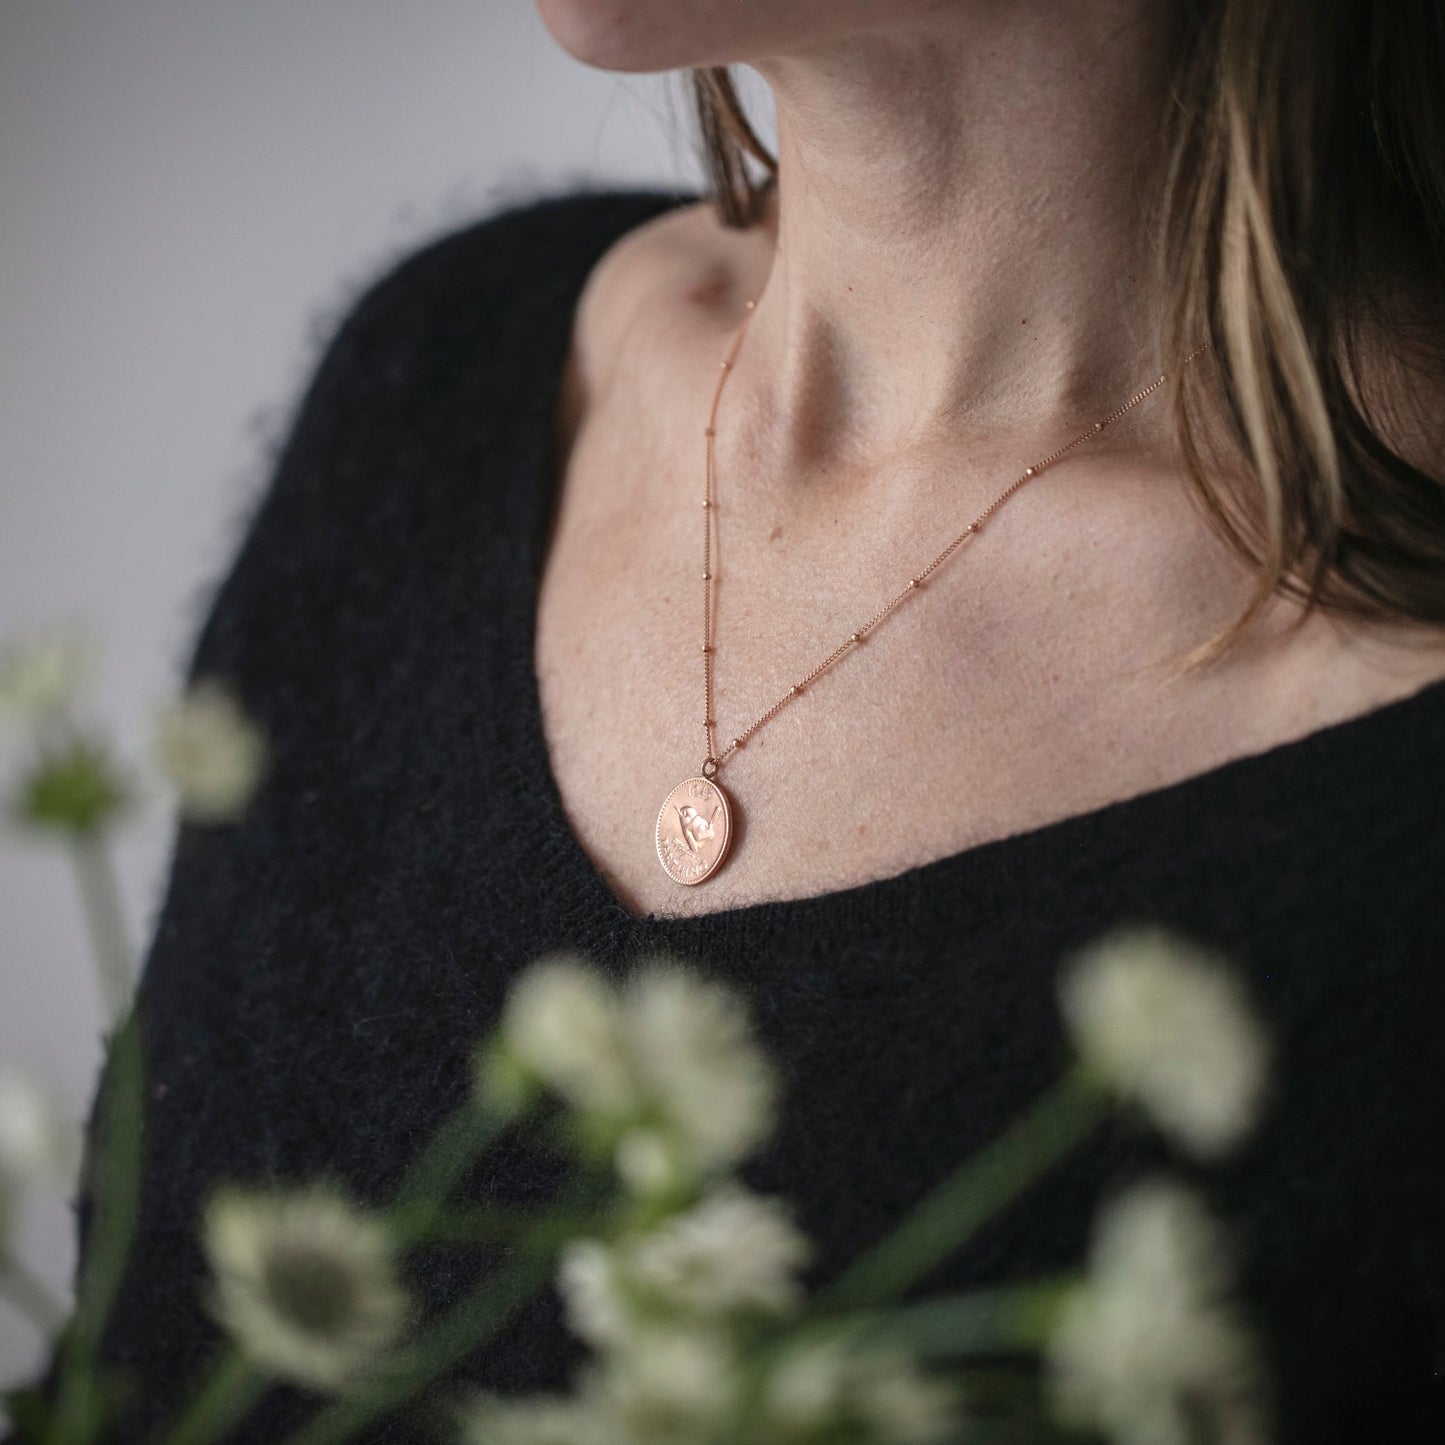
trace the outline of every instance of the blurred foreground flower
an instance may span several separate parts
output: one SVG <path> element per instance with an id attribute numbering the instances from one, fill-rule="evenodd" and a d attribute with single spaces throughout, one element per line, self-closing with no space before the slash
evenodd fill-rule
<path id="1" fill-rule="evenodd" d="M 96 648 L 90 637 L 77 626 L 62 627 L 57 625 L 23 638 L 10 639 L 0 650 L 0 720 L 34 726 L 48 723 L 68 710 L 94 667 Z"/>
<path id="2" fill-rule="evenodd" d="M 584 1371 L 581 1398 L 591 1402 L 595 1417 L 612 1422 L 613 1439 L 629 1445 L 708 1445 L 728 1438 L 727 1427 L 737 1421 L 743 1381 L 737 1342 L 721 1328 L 677 1324 L 657 1326 L 632 1337 L 625 1348 L 607 1353 Z"/>
<path id="3" fill-rule="evenodd" d="M 785 1201 L 749 1192 L 734 1173 L 772 1129 L 778 1082 L 753 1035 L 743 994 L 662 952 L 640 958 L 621 980 L 568 953 L 545 956 L 518 973 L 493 1034 L 474 1052 L 475 1086 L 418 1152 L 386 1210 L 363 1210 L 338 1186 L 320 1182 L 287 1190 L 224 1188 L 205 1207 L 202 1238 L 213 1276 L 206 1305 L 229 1336 L 168 1443 L 190 1445 L 223 1438 L 277 1379 L 345 1396 L 322 1406 L 303 1438 L 340 1445 L 446 1380 L 463 1356 L 497 1337 L 521 1302 L 554 1279 L 572 1330 L 592 1349 L 569 1394 L 511 1398 L 476 1391 L 454 1403 L 453 1438 L 465 1445 L 952 1445 L 971 1439 L 1057 1439 L 1042 1410 L 1124 1445 L 1262 1445 L 1266 1410 L 1258 1350 L 1234 1303 L 1223 1238 L 1198 1199 L 1181 1186 L 1156 1181 L 1119 1198 L 1100 1218 L 1086 1275 L 1035 1279 L 913 1303 L 906 1298 L 1049 1168 L 1084 1142 L 1124 1096 L 1198 1152 L 1216 1152 L 1240 1136 L 1255 1114 L 1267 1063 L 1258 1025 L 1214 958 L 1158 928 L 1111 934 L 1082 954 L 1059 986 L 1083 1061 L 977 1155 L 958 1164 L 842 1275 L 810 1296 L 801 1277 L 812 1251 Z M 572 1173 L 552 1210 L 463 1197 L 486 1150 L 529 1116 L 572 1150 Z M 470 1241 L 508 1244 L 473 1290 L 422 1322 L 399 1277 L 403 1251 Z M 65 1422 L 84 1419 L 87 1361 L 54 1430 L 29 1437 L 99 1442 Z M 1022 1355 L 1028 1380 L 1008 1374 Z"/>
<path id="4" fill-rule="evenodd" d="M 625 1116 L 637 1107 L 637 1090 L 623 1045 L 619 1006 L 612 983 L 578 957 L 559 953 L 531 963 L 511 985 L 491 1056 L 483 1060 L 482 1089 L 496 1101 L 519 1110 L 541 1091 L 554 1092 L 566 1104 L 593 1115 Z"/>
<path id="5" fill-rule="evenodd" d="M 43 1184 L 68 1187 L 79 1161 L 79 1139 L 77 1130 L 54 1092 L 34 1075 L 9 1064 L 0 1064 L 0 1253 L 3 1248 L 11 1202 L 25 1187 Z"/>
<path id="6" fill-rule="evenodd" d="M 865 1441 L 888 1445 L 926 1445 L 934 1441 L 958 1438 L 960 1398 L 957 1388 L 945 1379 L 924 1374 L 908 1357 L 885 1351 L 848 1349 L 836 1341 L 824 1340 L 790 1347 L 769 1372 L 754 1433 L 750 1435 L 750 1445 L 801 1445 L 805 1442 Z"/>
<path id="7" fill-rule="evenodd" d="M 252 1363 L 266 1371 L 321 1390 L 339 1390 L 367 1383 L 408 1320 L 409 1300 L 398 1280 L 390 1238 L 383 1222 L 352 1204 L 340 1191 L 318 1183 L 288 1193 L 222 1189 L 209 1200 L 204 1217 L 204 1245 L 215 1279 L 209 1306 Z"/>
<path id="8" fill-rule="evenodd" d="M 701 1171 L 724 1170 L 744 1159 L 765 1140 L 773 1125 L 777 1091 L 773 1065 L 753 1040 L 744 1002 L 739 993 L 659 956 L 645 961 L 629 975 L 622 994 L 624 1030 L 637 1073 L 662 1133 L 681 1144 Z"/>
<path id="9" fill-rule="evenodd" d="M 520 977 L 509 996 L 499 1034 L 482 1058 L 480 1084 L 485 1096 L 521 1107 L 540 1092 L 552 1093 L 572 1107 L 577 1139 L 592 1153 L 611 1155 L 625 1182 L 641 1195 L 686 1191 L 707 1175 L 733 1166 L 762 1142 L 772 1127 L 777 1084 L 772 1066 L 752 1038 L 744 1005 L 732 991 L 659 954 L 642 960 L 619 988 L 573 955 L 555 955 L 539 961 Z"/>
<path id="10" fill-rule="evenodd" d="M 956 1426 L 957 1397 L 951 1387 L 923 1375 L 906 1359 L 888 1352 L 846 1346 L 836 1338 L 800 1344 L 787 1336 L 807 1303 L 797 1274 L 812 1252 L 782 1201 L 753 1194 L 731 1181 L 650 1228 L 626 1232 L 616 1240 L 575 1239 L 563 1253 L 558 1280 L 572 1329 L 600 1353 L 583 1374 L 577 1402 L 590 1426 L 625 1445 L 706 1445 L 745 1440 L 751 1445 L 805 1445 L 809 1442 L 926 1442 L 942 1438 Z M 755 1348 L 768 1338 L 782 1343 L 758 1356 Z"/>
<path id="11" fill-rule="evenodd" d="M 622 1346 L 650 1323 L 704 1322 L 724 1316 L 749 1315 L 782 1316 L 801 1306 L 803 1295 L 795 1275 L 810 1253 L 808 1242 L 795 1227 L 782 1201 L 754 1195 L 732 1184 L 717 1190 L 690 1209 L 670 1217 L 653 1228 L 610 1241 L 575 1239 L 563 1252 L 558 1279 L 573 1330 L 596 1347 Z"/>
<path id="12" fill-rule="evenodd" d="M 1072 1425 L 1101 1429 L 1120 1445 L 1188 1445 L 1204 1439 L 1218 1445 L 1261 1445 L 1267 1438 L 1263 1377 L 1257 1347 L 1230 1295 L 1232 1271 L 1223 1234 L 1198 1197 L 1183 1185 L 1157 1178 L 1135 1186 L 1106 1209 L 1096 1228 L 1086 1279 L 1068 1301 L 1045 1352 L 1050 1384 L 1059 1416 Z"/>
<path id="13" fill-rule="evenodd" d="M 23 1183 L 65 1183 L 78 1161 L 79 1143 L 77 1131 L 56 1093 L 35 1075 L 10 1064 L 0 1064 L 0 1179 Z"/>
<path id="14" fill-rule="evenodd" d="M 265 737 L 258 725 L 248 717 L 228 685 L 215 678 L 202 678 L 157 717 L 156 748 L 162 769 L 176 790 L 181 813 L 194 822 L 212 824 L 234 821 L 243 813 L 259 781 L 268 759 Z"/>
<path id="15" fill-rule="evenodd" d="M 476 1392 L 458 1409 L 458 1445 L 620 1445 L 614 1422 L 604 1416 L 592 1401 L 546 1395 L 512 1400 L 485 1392 Z"/>
<path id="16" fill-rule="evenodd" d="M 1080 951 L 1061 977 L 1060 995 L 1063 1014 L 1087 1069 L 1105 1086 L 1140 1104 L 1158 1127 L 1192 1153 L 1205 1158 L 1217 1157 L 1238 1143 L 1257 1119 L 1268 1068 L 1268 1042 L 1236 972 L 1218 955 L 1161 926 L 1139 924 L 1115 929 Z"/>
<path id="17" fill-rule="evenodd" d="M 734 1348 L 716 1331 L 694 1330 L 648 1332 L 639 1348 L 586 1367 L 575 1397 L 541 1396 L 507 1399 L 480 1391 L 459 1412 L 459 1445 L 743 1445 L 927 1445 L 959 1439 L 958 1391 L 946 1381 L 924 1375 L 908 1359 L 890 1353 L 849 1350 L 833 1342 L 791 1346 L 767 1372 L 758 1389 L 739 1368 Z"/>
<path id="18" fill-rule="evenodd" d="M 649 1329 L 634 1339 L 634 1347 L 585 1365 L 575 1395 L 567 1398 L 546 1395 L 505 1400 L 485 1392 L 478 1394 L 462 1409 L 459 1438 L 466 1445 L 650 1445 L 719 1445 L 744 1438 L 728 1432 L 741 1407 L 743 1379 L 732 1342 L 721 1332 L 708 1329 Z"/>

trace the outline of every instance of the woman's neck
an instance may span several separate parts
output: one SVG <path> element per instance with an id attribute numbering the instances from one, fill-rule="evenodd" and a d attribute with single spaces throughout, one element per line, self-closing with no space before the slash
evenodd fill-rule
<path id="1" fill-rule="evenodd" d="M 914 32 L 858 35 L 825 51 L 760 58 L 752 63 L 771 85 L 777 103 L 780 176 L 749 245 L 742 283 L 759 300 L 729 391 L 728 408 L 745 417 L 755 460 L 780 476 L 881 470 L 893 459 L 966 444 L 1022 453 L 1115 409 L 1165 364 L 1157 345 L 1164 298 L 1154 293 L 1145 230 L 1169 72 L 1174 7 L 1124 0 L 1114 5 L 947 5 Z"/>

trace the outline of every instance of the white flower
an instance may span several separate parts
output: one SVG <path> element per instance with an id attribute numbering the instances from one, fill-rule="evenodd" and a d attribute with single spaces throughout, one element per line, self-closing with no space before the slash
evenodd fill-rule
<path id="1" fill-rule="evenodd" d="M 719 1188 L 688 1211 L 674 1216 L 626 1246 L 624 1268 L 636 1287 L 669 1307 L 700 1317 L 737 1311 L 785 1314 L 801 1302 L 801 1291 L 795 1273 L 808 1260 L 809 1243 L 794 1225 L 784 1203 L 730 1185 Z"/>
<path id="2" fill-rule="evenodd" d="M 614 1157 L 616 1171 L 624 1186 L 639 1197 L 674 1197 L 686 1192 L 693 1179 L 694 1172 L 689 1150 L 674 1134 L 658 1127 L 642 1126 L 629 1129 L 618 1142 Z"/>
<path id="3" fill-rule="evenodd" d="M 221 823 L 233 821 L 243 813 L 256 788 L 267 759 L 267 748 L 261 728 L 247 716 L 229 686 L 214 677 L 196 681 L 181 698 L 160 712 L 156 724 L 156 748 L 163 771 L 176 790 L 182 815 L 199 823 Z"/>
<path id="4" fill-rule="evenodd" d="M 1137 1186 L 1108 1206 L 1096 1229 L 1086 1281 L 1068 1300 L 1045 1349 L 1048 1385 L 1057 1413 L 1068 1425 L 1102 1430 L 1120 1445 L 1184 1445 L 1204 1437 L 1220 1445 L 1258 1445 L 1266 1439 L 1264 1383 L 1255 1342 L 1230 1294 L 1231 1274 L 1225 1239 L 1200 1200 L 1182 1185 L 1153 1179 Z"/>
<path id="5" fill-rule="evenodd" d="M 509 1399 L 479 1391 L 460 1411 L 458 1445 L 622 1445 L 613 1423 L 592 1401 L 546 1395 Z"/>
<path id="6" fill-rule="evenodd" d="M 773 1365 L 768 1375 L 763 1400 L 763 1419 L 770 1436 L 818 1433 L 836 1424 L 844 1409 L 852 1360 L 851 1353 L 835 1340 L 824 1340 L 794 1346 L 785 1351 Z"/>
<path id="7" fill-rule="evenodd" d="M 670 1323 L 706 1323 L 730 1316 L 755 1314 L 784 1315 L 796 1307 L 803 1297 L 794 1273 L 805 1262 L 810 1248 L 780 1201 L 753 1195 L 734 1185 L 724 1185 L 685 1212 L 669 1217 L 653 1229 L 625 1236 L 609 1244 L 592 1238 L 571 1241 L 559 1261 L 558 1282 L 573 1330 L 596 1347 L 614 1349 L 629 1345 L 642 1330 Z"/>
<path id="8" fill-rule="evenodd" d="M 1117 1092 L 1140 1103 L 1158 1126 L 1191 1152 L 1206 1158 L 1224 1153 L 1248 1131 L 1258 1115 L 1267 1076 L 1269 1045 L 1238 977 L 1218 955 L 1159 926 L 1138 924 L 1119 928 L 1080 951 L 1060 980 L 1062 1011 L 1086 1066 Z"/>
<path id="9" fill-rule="evenodd" d="M 77 625 L 52 626 L 29 637 L 8 642 L 0 651 L 0 718 L 32 725 L 45 723 L 69 708 L 84 681 L 93 672 L 96 650 L 93 642 Z"/>
<path id="10" fill-rule="evenodd" d="M 683 1194 L 704 1176 L 735 1164 L 765 1138 L 772 1124 L 776 1086 L 771 1065 L 751 1037 L 744 1004 L 728 987 L 696 975 L 667 956 L 656 955 L 640 963 L 620 989 L 576 954 L 545 955 L 521 974 L 510 992 L 497 1036 L 480 1060 L 481 1089 L 499 1108 L 516 1113 L 536 1083 L 560 1096 L 575 1111 L 577 1135 L 593 1147 L 610 1151 L 622 1182 L 636 1194 L 661 1196 Z"/>
<path id="11" fill-rule="evenodd" d="M 622 1039 L 620 1016 L 614 989 L 597 971 L 572 954 L 553 954 L 536 961 L 521 974 L 508 995 L 501 1024 L 503 1056 L 515 1061 L 578 1109 L 613 1115 L 633 1114 L 639 1110 L 639 1093 Z"/>
<path id="12" fill-rule="evenodd" d="M 757 1430 L 759 1439 L 769 1443 L 834 1437 L 893 1445 L 919 1445 L 955 1436 L 959 1422 L 959 1399 L 953 1386 L 944 1380 L 923 1374 L 909 1359 L 891 1352 L 849 1347 L 837 1340 L 825 1338 L 791 1346 L 775 1361 L 766 1380 Z"/>
<path id="13" fill-rule="evenodd" d="M 408 1318 L 408 1300 L 397 1279 L 391 1242 L 382 1219 L 361 1210 L 330 1186 L 316 1184 L 288 1192 L 254 1192 L 225 1187 L 211 1198 L 204 1213 L 203 1242 L 214 1277 L 212 1312 L 254 1363 L 271 1372 L 317 1389 L 338 1390 L 369 1379 Z"/>
<path id="14" fill-rule="evenodd" d="M 649 1100 L 703 1170 L 725 1169 L 750 1154 L 766 1137 L 772 1125 L 777 1088 L 773 1068 L 753 1039 L 743 1001 L 729 988 L 693 973 L 663 955 L 654 955 L 636 967 L 623 989 L 623 1025 L 633 1059 Z"/>
<path id="15" fill-rule="evenodd" d="M 623 1345 L 632 1332 L 634 1311 L 626 1296 L 626 1283 L 614 1248 L 601 1240 L 584 1238 L 571 1241 L 564 1248 L 558 1263 L 558 1286 L 565 1302 L 569 1324 L 576 1333 L 596 1347 L 605 1348 Z"/>
<path id="16" fill-rule="evenodd" d="M 856 1360 L 852 1383 L 856 1412 L 873 1440 L 891 1445 L 925 1445 L 929 1442 L 955 1438 L 959 1419 L 959 1398 L 951 1382 L 924 1374 L 908 1358 L 867 1351 Z"/>
<path id="17" fill-rule="evenodd" d="M 78 1132 L 55 1093 L 35 1076 L 12 1065 L 0 1065 L 0 1188 L 36 1183 L 67 1184 L 79 1159 Z"/>
<path id="18" fill-rule="evenodd" d="M 609 1354 L 589 1379 L 584 1393 L 600 1400 L 605 1413 L 615 1418 L 620 1432 L 617 1440 L 628 1445 L 679 1445 L 716 1440 L 718 1429 L 738 1407 L 742 1382 L 733 1346 L 723 1334 L 707 1329 L 669 1327 L 637 1334 L 626 1349 Z"/>
<path id="19" fill-rule="evenodd" d="M 705 1330 L 647 1331 L 635 1337 L 630 1348 L 584 1364 L 574 1396 L 538 1395 L 509 1400 L 481 1392 L 460 1411 L 458 1445 L 717 1445 L 742 1402 L 742 1380 L 734 1347 L 724 1336 Z"/>

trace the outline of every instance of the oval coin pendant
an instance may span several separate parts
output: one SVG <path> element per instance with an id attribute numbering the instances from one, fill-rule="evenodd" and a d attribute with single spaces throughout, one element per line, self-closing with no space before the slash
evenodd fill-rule
<path id="1" fill-rule="evenodd" d="M 729 799 L 719 783 L 696 775 L 685 780 L 670 792 L 659 813 L 656 826 L 656 849 L 662 867 L 675 882 L 688 885 L 701 883 L 720 866 L 728 850 L 732 828 L 732 817 Z"/>

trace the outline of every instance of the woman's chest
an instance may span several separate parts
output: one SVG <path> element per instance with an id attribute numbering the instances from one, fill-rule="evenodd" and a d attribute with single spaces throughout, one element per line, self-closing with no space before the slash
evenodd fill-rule
<path id="1" fill-rule="evenodd" d="M 715 512 L 711 577 L 705 578 L 701 513 L 693 488 L 640 482 L 611 458 L 580 447 L 565 477 L 537 604 L 535 657 L 548 757 L 570 828 L 616 895 L 635 913 L 691 914 L 846 889 L 1176 782 L 1349 716 L 1419 685 L 1406 673 L 1386 674 L 1327 626 L 1312 623 L 1295 639 L 1246 649 L 1221 668 L 1178 679 L 1158 665 L 1172 652 L 1199 641 L 1238 610 L 1246 577 L 1220 558 L 1212 538 L 1134 534 L 1124 549 L 1107 518 L 1070 553 L 1025 524 L 1048 525 L 1045 509 L 977 539 L 866 638 L 807 680 L 894 591 L 877 537 L 785 539 L 767 517 Z M 709 757 L 708 716 L 715 755 L 743 736 L 717 775 L 732 802 L 732 839 L 723 866 L 694 888 L 672 881 L 659 863 L 654 832 L 662 802 Z M 703 650 L 705 601 L 713 640 L 710 692 Z"/>

